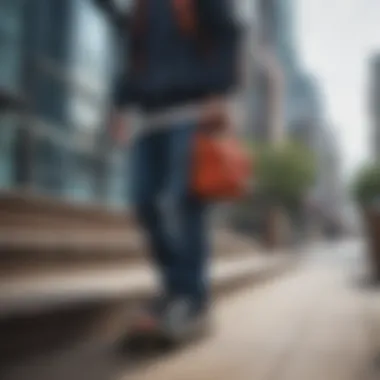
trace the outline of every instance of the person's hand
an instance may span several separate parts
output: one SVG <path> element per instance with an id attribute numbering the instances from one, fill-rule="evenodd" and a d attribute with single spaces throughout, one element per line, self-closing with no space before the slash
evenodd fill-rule
<path id="1" fill-rule="evenodd" d="M 120 112 L 115 111 L 111 115 L 109 126 L 109 131 L 112 139 L 115 144 L 119 146 L 123 146 L 127 144 L 129 136 L 128 135 L 128 122 L 126 117 Z"/>
<path id="2" fill-rule="evenodd" d="M 205 102 L 201 119 L 201 125 L 202 129 L 208 132 L 220 132 L 228 130 L 231 126 L 231 120 L 230 109 L 228 101 L 223 97 L 214 97 L 209 99 Z"/>

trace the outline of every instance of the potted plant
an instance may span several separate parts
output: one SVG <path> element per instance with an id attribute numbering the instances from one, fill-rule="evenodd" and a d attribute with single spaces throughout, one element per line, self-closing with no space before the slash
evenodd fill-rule
<path id="1" fill-rule="evenodd" d="M 378 282 L 380 281 L 380 161 L 369 163 L 360 169 L 353 183 L 353 194 L 356 201 L 362 214 L 365 230 L 368 237 L 368 262 L 375 280 Z"/>

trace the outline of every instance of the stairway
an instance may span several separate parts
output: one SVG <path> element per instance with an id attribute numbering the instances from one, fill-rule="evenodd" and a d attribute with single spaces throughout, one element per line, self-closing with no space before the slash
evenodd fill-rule
<path id="1" fill-rule="evenodd" d="M 14 368 L 27 367 L 27 363 L 68 352 L 71 361 L 77 356 L 78 372 L 72 372 L 69 379 L 82 379 L 79 356 L 90 349 L 112 347 L 123 336 L 135 306 L 154 293 L 159 285 L 147 261 L 147 250 L 132 220 L 125 214 L 103 209 L 97 206 L 75 205 L 22 193 L 10 192 L 0 192 L 0 356 L 3 360 L 0 369 L 0 379 L 24 379 Z M 283 269 L 286 259 L 270 258 L 259 255 L 252 242 L 242 240 L 227 231 L 216 231 L 214 235 L 214 256 L 211 270 L 213 290 L 217 298 L 248 282 L 272 275 Z M 35 375 L 28 373 L 29 380 L 43 380 L 43 374 L 37 371 Z M 58 379 L 62 371 L 59 366 L 47 378 Z M 66 369 L 71 366 L 67 361 Z"/>

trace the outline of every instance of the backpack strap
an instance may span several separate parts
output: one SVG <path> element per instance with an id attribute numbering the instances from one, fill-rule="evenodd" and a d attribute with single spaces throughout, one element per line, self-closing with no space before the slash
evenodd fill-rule
<path id="1" fill-rule="evenodd" d="M 186 37 L 195 40 L 201 54 L 208 58 L 212 51 L 212 39 L 210 34 L 205 27 L 205 21 L 203 15 L 202 1 L 206 0 L 171 0 L 174 12 L 180 32 Z"/>
<path id="2" fill-rule="evenodd" d="M 197 37 L 200 28 L 199 23 L 198 11 L 197 6 L 197 0 L 171 0 L 173 9 L 175 14 L 179 29 L 185 36 L 192 37 Z"/>
<path id="3" fill-rule="evenodd" d="M 135 0 L 133 12 L 132 22 L 130 30 L 130 40 L 131 50 L 132 54 L 130 56 L 132 73 L 137 73 L 142 70 L 145 64 L 145 60 L 144 53 L 142 46 L 147 21 L 146 12 L 147 3 L 146 2 L 151 0 Z"/>
<path id="4" fill-rule="evenodd" d="M 145 33 L 147 20 L 146 13 L 147 5 L 147 1 L 151 1 L 149 0 L 135 0 L 132 13 L 133 13 L 131 31 L 133 35 L 133 36 L 140 37 Z"/>

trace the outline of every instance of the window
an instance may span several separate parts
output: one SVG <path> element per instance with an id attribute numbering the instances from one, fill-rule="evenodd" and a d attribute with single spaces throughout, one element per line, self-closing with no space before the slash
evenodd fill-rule
<path id="1" fill-rule="evenodd" d="M 95 157 L 84 153 L 72 150 L 70 153 L 71 160 L 70 171 L 70 177 L 69 186 L 67 186 L 66 194 L 71 200 L 82 202 L 92 202 L 96 197 L 96 177 L 97 173 L 96 168 L 96 161 Z"/>
<path id="2" fill-rule="evenodd" d="M 71 122 L 79 128 L 92 128 L 95 134 L 104 120 L 105 116 L 105 107 L 109 94 L 112 75 L 112 45 L 111 30 L 105 18 L 93 4 L 87 0 L 77 0 L 75 3 L 75 11 L 73 25 L 73 32 L 71 38 L 71 57 L 70 74 L 72 79 L 81 87 L 92 95 L 87 96 L 73 87 L 70 105 Z"/>
<path id="3" fill-rule="evenodd" d="M 21 55 L 22 51 L 22 1 L 3 1 L 0 2 L 0 60 L 1 64 L 0 77 L 0 87 L 2 87 L 13 92 L 19 90 L 21 70 L 21 65 L 22 59 Z"/>
<path id="4" fill-rule="evenodd" d="M 12 92 L 19 91 L 20 86 L 21 68 L 22 57 L 21 56 L 21 49 L 19 44 L 6 36 L 0 32 L 0 60 L 1 64 L 0 77 L 0 87 Z"/>
<path id="5" fill-rule="evenodd" d="M 0 0 L 0 29 L 4 34 L 4 31 L 17 38 L 21 37 L 22 25 L 23 25 L 22 18 L 23 5 L 25 0 Z"/>
<path id="6" fill-rule="evenodd" d="M 16 134 L 18 124 L 19 120 L 16 116 L 8 115 L 2 115 L 0 118 L 0 188 L 7 188 L 12 186 L 14 178 L 13 176 L 14 170 L 14 150 Z"/>
<path id="7" fill-rule="evenodd" d="M 0 6 L 0 88 L 15 95 L 20 91 L 22 62 L 22 32 L 23 34 L 22 10 L 23 0 L 1 0 Z M 7 113 L 7 114 L 2 113 L 0 116 L 0 188 L 5 188 L 13 186 L 15 168 L 14 149 L 16 142 L 17 129 L 19 122 L 17 115 Z"/>
<path id="8" fill-rule="evenodd" d="M 34 177 L 36 186 L 41 192 L 56 196 L 61 196 L 65 193 L 65 189 L 68 176 L 71 170 L 70 165 L 70 158 L 68 150 L 66 146 L 62 145 L 58 139 L 51 138 L 51 136 L 37 136 L 35 143 L 35 170 Z"/>
<path id="9" fill-rule="evenodd" d="M 70 120 L 73 127 L 76 141 L 80 140 L 94 158 L 85 160 L 76 155 L 73 173 L 70 183 L 70 195 L 81 201 L 93 198 L 95 194 L 94 189 L 98 183 L 93 179 L 100 175 L 96 170 L 97 160 L 105 160 L 104 164 L 106 168 L 105 179 L 106 196 L 108 204 L 118 207 L 126 203 L 127 193 L 126 189 L 127 179 L 127 154 L 123 152 L 111 152 L 99 159 L 99 148 L 98 144 L 102 142 L 101 136 L 104 131 L 114 70 L 114 58 L 113 32 L 104 15 L 89 0 L 76 0 L 71 42 L 70 75 L 76 85 L 72 87 L 69 106 Z"/>
<path id="10" fill-rule="evenodd" d="M 34 73 L 35 83 L 33 90 L 35 97 L 34 103 L 35 107 L 35 113 L 45 121 L 51 122 L 51 127 L 65 130 L 69 130 L 68 119 L 68 103 L 70 96 L 67 82 L 61 77 L 61 73 L 55 71 L 60 71 L 60 66 L 46 60 L 46 62 L 42 56 L 42 63 Z"/>
<path id="11" fill-rule="evenodd" d="M 128 198 L 128 165 L 127 154 L 122 151 L 118 151 L 111 154 L 110 166 L 108 196 L 108 201 L 111 206 L 117 207 L 126 205 Z"/>

